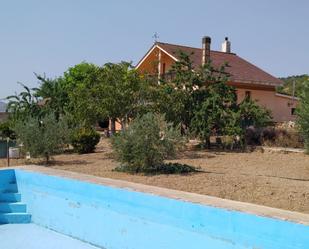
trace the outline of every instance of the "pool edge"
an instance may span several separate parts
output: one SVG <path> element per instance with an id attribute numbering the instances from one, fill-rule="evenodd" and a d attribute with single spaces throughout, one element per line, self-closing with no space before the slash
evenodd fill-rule
<path id="1" fill-rule="evenodd" d="M 192 203 L 224 209 L 234 211 L 238 211 L 254 215 L 287 221 L 288 221 L 305 225 L 309 225 L 309 214 L 286 210 L 250 203 L 237 201 L 206 195 L 164 188 L 121 180 L 106 178 L 58 169 L 54 169 L 42 166 L 32 165 L 21 166 L 2 168 L 0 170 L 11 169 L 23 170 L 66 178 L 92 183 L 96 184 L 124 189 L 164 197 Z"/>

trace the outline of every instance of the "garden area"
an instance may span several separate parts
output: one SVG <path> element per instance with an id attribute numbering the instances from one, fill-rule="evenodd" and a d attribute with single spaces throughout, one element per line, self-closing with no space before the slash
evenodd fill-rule
<path id="1" fill-rule="evenodd" d="M 97 146 L 95 153 L 85 154 L 72 153 L 68 154 L 63 154 L 54 156 L 54 160 L 49 167 L 62 170 L 66 170 L 103 177 L 123 180 L 150 185 L 208 195 L 240 201 L 253 203 L 305 213 L 309 213 L 309 156 L 302 153 L 288 153 L 257 150 L 253 152 L 242 152 L 206 150 L 194 149 L 195 143 L 189 143 L 187 149 L 170 161 L 194 166 L 198 168 L 201 172 L 185 174 L 158 174 L 154 175 L 146 174 L 132 174 L 124 172 L 115 171 L 115 168 L 119 166 L 119 162 L 114 157 L 109 138 L 103 138 Z M 33 159 L 29 161 L 22 159 L 13 159 L 11 163 L 15 165 L 35 164 L 40 165 L 40 159 Z M 0 160 L 0 167 L 5 167 L 7 163 L 5 159 Z"/>
<path id="2" fill-rule="evenodd" d="M 68 69 L 60 78 L 51 79 L 39 75 L 35 75 L 39 83 L 39 88 L 30 89 L 23 84 L 24 91 L 8 98 L 9 119 L 0 124 L 0 136 L 3 141 L 12 141 L 20 153 L 20 159 L 10 159 L 10 166 L 34 164 L 48 167 L 169 188 L 296 211 L 309 213 L 309 157 L 306 153 L 309 148 L 309 80 L 306 78 L 297 111 L 297 123 L 276 125 L 272 121 L 271 112 L 260 106 L 252 99 L 247 97 L 238 103 L 235 88 L 227 84 L 229 76 L 225 71 L 225 65 L 215 69 L 210 62 L 198 68 L 193 68 L 189 55 L 181 53 L 180 59 L 172 68 L 173 80 L 158 79 L 150 75 L 141 75 L 128 63 L 124 62 L 117 64 L 108 63 L 102 66 L 98 66 L 84 62 Z M 97 132 L 98 123 L 110 123 L 109 128 L 104 132 Z M 4 157 L 0 162 L 0 167 L 7 167 L 7 161 Z M 117 130 L 116 123 L 120 124 L 121 128 Z M 276 152 L 271 148 L 280 148 Z"/>

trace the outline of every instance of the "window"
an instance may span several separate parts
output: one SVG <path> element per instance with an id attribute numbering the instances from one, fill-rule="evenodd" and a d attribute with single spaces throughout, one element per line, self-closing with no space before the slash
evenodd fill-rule
<path id="1" fill-rule="evenodd" d="M 245 98 L 247 99 L 251 99 L 251 91 L 245 91 Z"/>
<path id="2" fill-rule="evenodd" d="M 163 70 L 163 76 L 165 74 L 166 70 L 166 65 L 167 64 L 163 63 L 163 68 L 162 72 Z"/>
<path id="3" fill-rule="evenodd" d="M 296 108 L 291 108 L 291 115 L 295 115 L 296 114 L 295 111 L 296 113 Z"/>

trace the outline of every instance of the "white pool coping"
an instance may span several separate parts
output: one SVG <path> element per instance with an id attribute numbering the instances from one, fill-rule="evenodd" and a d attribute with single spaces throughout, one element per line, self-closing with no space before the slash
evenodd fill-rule
<path id="1" fill-rule="evenodd" d="M 210 196 L 176 190 L 153 186 L 130 182 L 127 181 L 101 177 L 57 169 L 54 169 L 42 166 L 29 165 L 27 166 L 22 166 L 5 168 L 1 168 L 1 170 L 6 169 L 17 169 L 35 172 L 67 178 L 113 187 L 126 189 L 128 190 L 146 193 L 178 200 L 190 202 L 235 211 L 239 211 L 250 214 L 294 222 L 306 225 L 309 225 L 309 214 L 291 211 L 275 208 L 249 203 L 231 200 Z"/>

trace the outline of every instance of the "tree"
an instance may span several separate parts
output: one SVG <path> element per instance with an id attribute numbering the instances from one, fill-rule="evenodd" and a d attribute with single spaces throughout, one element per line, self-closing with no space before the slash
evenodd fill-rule
<path id="1" fill-rule="evenodd" d="M 23 147 L 26 152 L 30 152 L 30 155 L 34 157 L 44 157 L 47 164 L 49 161 L 51 156 L 62 151 L 64 147 L 68 142 L 69 136 L 69 132 L 66 120 L 62 117 L 57 120 L 54 114 L 49 114 L 40 119 L 36 118 L 38 117 L 29 116 L 24 120 L 20 119 L 16 121 L 14 128 L 17 137 L 23 145 Z"/>
<path id="2" fill-rule="evenodd" d="M 193 64 L 190 58 L 190 56 L 180 51 L 178 56 L 180 59 L 173 64 L 171 69 L 168 73 L 171 77 L 171 79 L 167 79 L 165 78 L 161 79 L 160 83 L 157 87 L 156 95 L 154 95 L 154 102 L 156 103 L 156 107 L 159 112 L 164 114 L 167 121 L 172 122 L 175 126 L 180 125 L 182 133 L 187 133 L 190 123 L 192 117 L 193 93 L 198 90 L 201 86 L 201 80 L 198 74 L 194 70 Z"/>
<path id="3" fill-rule="evenodd" d="M 118 159 L 122 163 L 121 170 L 137 173 L 143 172 L 148 173 L 170 172 L 176 171 L 172 164 L 164 165 L 164 159 L 174 156 L 176 152 L 183 144 L 183 140 L 179 129 L 175 129 L 172 124 L 165 121 L 163 116 L 151 113 L 146 114 L 138 117 L 132 121 L 127 129 L 119 134 L 118 134 L 112 138 L 112 145 Z M 181 173 L 188 170 L 194 171 L 192 167 L 183 166 L 177 173 Z M 172 170 L 168 168 L 172 166 Z"/>
<path id="4" fill-rule="evenodd" d="M 11 114 L 11 119 L 14 120 L 19 120 L 19 119 L 23 120 L 29 117 L 29 116 L 33 117 L 42 115 L 42 110 L 38 104 L 38 97 L 33 93 L 34 89 L 30 89 L 25 85 L 21 83 L 20 83 L 24 89 L 21 93 L 14 95 L 6 97 L 9 101 L 7 109 Z"/>
<path id="5" fill-rule="evenodd" d="M 244 129 L 248 128 L 249 126 L 260 127 L 264 127 L 272 123 L 272 118 L 270 110 L 258 106 L 256 102 L 249 98 L 245 98 L 238 106 L 239 118 L 240 126 L 243 130 Z"/>
<path id="6" fill-rule="evenodd" d="M 300 96 L 300 100 L 299 105 L 297 109 L 297 116 L 298 114 L 297 122 L 299 126 L 300 131 L 304 138 L 305 142 L 305 147 L 307 151 L 308 154 L 309 152 L 309 79 L 308 77 L 303 86 L 304 86 L 302 92 Z"/>
<path id="7" fill-rule="evenodd" d="M 306 84 L 306 79 L 307 81 L 308 75 L 303 74 L 305 75 L 298 75 L 285 77 L 279 78 L 285 83 L 277 87 L 276 91 L 283 94 L 292 95 L 294 94 L 295 96 L 299 96 L 301 94 L 302 90 L 304 84 Z"/>
<path id="8" fill-rule="evenodd" d="M 215 68 L 211 61 L 197 68 L 194 68 L 189 56 L 180 52 L 179 56 L 180 60 L 175 63 L 169 73 L 173 76 L 171 80 L 167 80 L 163 79 L 158 87 L 157 104 L 158 110 L 166 116 L 167 120 L 175 125 L 180 124 L 184 135 L 190 132 L 198 136 L 208 148 L 210 145 L 210 136 L 228 136 L 240 139 L 244 138 L 244 132 L 247 127 L 251 125 L 259 126 L 264 125 L 270 121 L 270 112 L 258 106 L 254 101 L 247 99 L 238 105 L 235 87 L 228 85 L 229 74 L 225 70 L 227 63 Z"/>
<path id="9" fill-rule="evenodd" d="M 40 84 L 38 88 L 34 88 L 35 92 L 34 95 L 42 100 L 40 102 L 42 108 L 46 109 L 46 112 L 51 112 L 55 113 L 57 119 L 61 116 L 59 115 L 64 115 L 69 102 L 68 92 L 66 88 L 65 80 L 61 77 L 60 77 L 53 79 L 47 78 L 46 76 L 42 76 L 37 74 L 35 74 L 36 78 L 39 80 L 39 84 Z"/>
<path id="10" fill-rule="evenodd" d="M 70 68 L 64 73 L 63 82 L 63 87 L 64 91 L 68 94 L 68 103 L 65 109 L 68 116 L 69 116 L 70 122 L 73 126 L 80 126 L 89 127 L 96 123 L 100 118 L 100 109 L 99 109 L 101 101 L 100 88 L 101 81 L 100 80 L 100 68 L 96 65 L 89 63 L 83 62 Z"/>
<path id="11" fill-rule="evenodd" d="M 108 63 L 101 68 L 100 81 L 100 103 L 99 105 L 101 116 L 104 116 L 112 121 L 112 133 L 116 132 L 114 122 L 119 119 L 123 130 L 131 119 L 137 116 L 147 104 L 146 95 L 147 97 L 147 85 L 145 81 L 132 66 L 131 63 L 126 62 L 122 62 L 118 64 Z"/>
<path id="12" fill-rule="evenodd" d="M 65 84 L 65 88 L 69 96 L 69 100 L 68 111 L 72 116 L 76 124 L 90 127 L 97 121 L 106 119 L 112 121 L 112 132 L 115 133 L 115 121 L 119 120 L 124 129 L 127 123 L 140 112 L 145 104 L 145 97 L 147 94 L 147 85 L 144 80 L 137 72 L 130 63 L 122 62 L 118 64 L 108 63 L 101 67 L 86 63 L 81 63 L 70 69 L 66 72 L 64 78 Z"/>
<path id="13" fill-rule="evenodd" d="M 204 91 L 201 91 L 199 95 L 198 100 L 194 106 L 194 111 L 193 117 L 191 121 L 191 131 L 202 139 L 206 147 L 210 147 L 210 135 L 237 135 L 241 132 L 240 131 L 237 126 L 238 117 L 237 114 L 237 98 L 234 87 L 227 85 L 225 80 L 219 80 L 216 82 L 212 82 L 208 83 Z"/>

